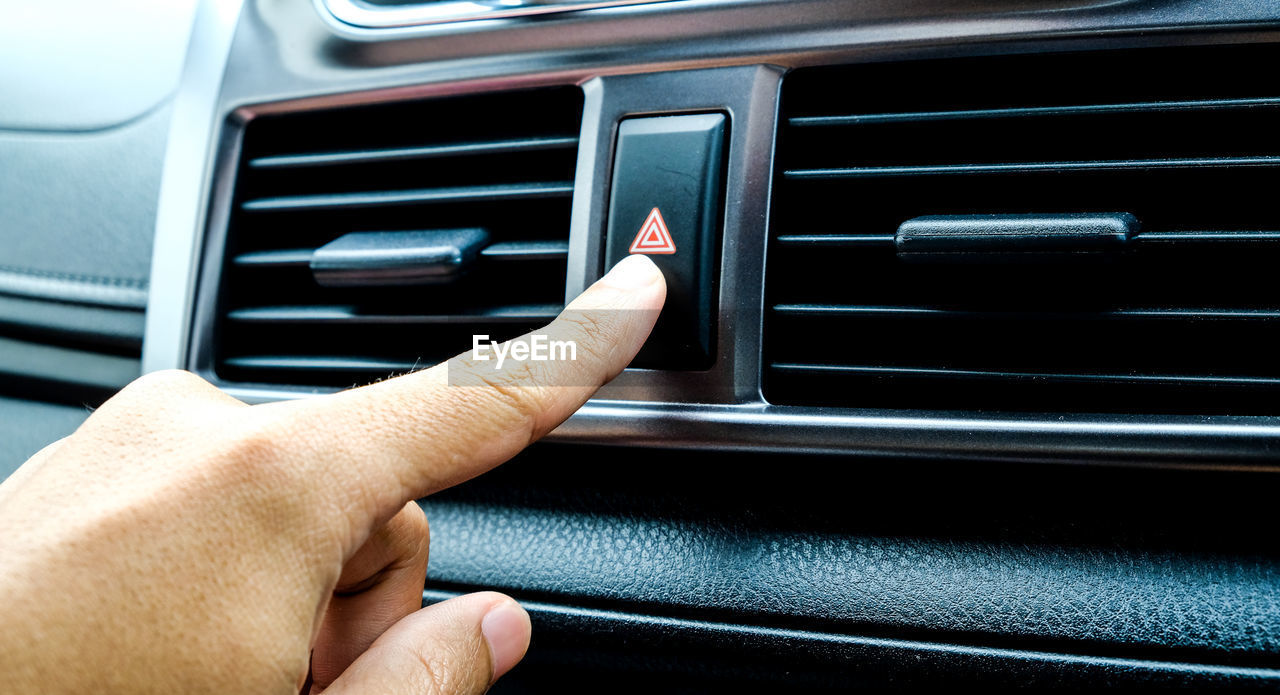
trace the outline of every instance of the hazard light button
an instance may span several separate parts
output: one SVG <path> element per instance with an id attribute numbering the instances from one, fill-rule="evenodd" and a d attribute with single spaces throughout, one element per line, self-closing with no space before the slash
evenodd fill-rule
<path id="1" fill-rule="evenodd" d="M 660 369 L 695 370 L 708 368 L 713 360 L 717 259 L 721 218 L 726 117 L 721 113 L 629 118 L 620 123 L 617 136 L 605 251 L 607 269 L 629 254 L 648 254 L 663 271 L 668 288 L 666 305 L 651 337 L 631 366 Z"/>

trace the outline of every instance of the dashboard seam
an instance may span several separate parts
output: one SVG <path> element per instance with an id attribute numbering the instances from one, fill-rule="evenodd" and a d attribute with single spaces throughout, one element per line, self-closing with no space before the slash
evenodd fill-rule
<path id="1" fill-rule="evenodd" d="M 120 286 L 132 287 L 142 289 L 147 287 L 148 283 L 146 279 L 129 277 L 98 276 L 50 271 L 40 269 L 11 266 L 0 266 L 0 274 L 17 274 L 89 285 L 98 285 L 115 287 Z"/>
<path id="2" fill-rule="evenodd" d="M 95 305 L 134 310 L 141 310 L 146 308 L 148 282 L 137 278 L 95 276 L 10 266 L 0 266 L 0 294 L 52 302 Z"/>

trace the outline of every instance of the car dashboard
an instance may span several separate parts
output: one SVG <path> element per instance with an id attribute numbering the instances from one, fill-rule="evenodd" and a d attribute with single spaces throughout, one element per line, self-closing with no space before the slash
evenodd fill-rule
<path id="1" fill-rule="evenodd" d="M 58 137 L 94 139 L 97 155 L 58 159 L 61 144 L 0 122 L 0 147 L 25 152 L 4 200 L 32 199 L 16 186 L 79 175 L 75 191 L 38 191 L 45 209 L 118 212 L 119 241 L 68 256 L 64 237 L 24 242 L 26 272 L 0 273 L 0 401 L 12 465 L 77 424 L 91 407 L 140 372 L 185 368 L 249 403 L 309 397 L 436 363 L 471 347 L 472 336 L 513 337 L 547 322 L 653 227 L 672 290 L 668 328 L 633 365 L 549 436 L 499 470 L 421 502 L 432 524 L 432 557 L 424 603 L 487 587 L 515 595 L 535 619 L 530 654 L 496 692 L 839 690 L 857 687 L 1274 688 L 1280 681 L 1280 554 L 1272 528 L 1280 431 L 1280 372 L 1271 340 L 1280 336 L 1280 215 L 1271 202 L 1280 171 L 1280 91 L 1268 75 L 1279 54 L 1280 3 L 1094 0 L 941 1 L 714 0 L 488 3 L 382 0 L 197 1 L 184 57 L 170 50 L 171 88 L 140 115 Z M 449 230 L 468 272 L 408 283 L 358 249 L 393 252 L 425 230 Z M 0 224 L 0 240 L 44 226 L 87 237 L 95 225 L 30 215 Z"/>

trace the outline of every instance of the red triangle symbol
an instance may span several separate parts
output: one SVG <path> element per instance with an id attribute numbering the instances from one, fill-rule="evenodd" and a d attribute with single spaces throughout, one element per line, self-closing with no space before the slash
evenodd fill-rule
<path id="1" fill-rule="evenodd" d="M 652 254 L 675 254 L 677 249 L 665 222 L 658 208 L 654 207 L 649 214 L 630 247 L 629 253 Z"/>

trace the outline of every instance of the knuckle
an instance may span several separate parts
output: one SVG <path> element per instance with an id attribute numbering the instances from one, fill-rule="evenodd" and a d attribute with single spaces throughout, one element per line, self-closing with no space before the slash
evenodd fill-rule
<path id="1" fill-rule="evenodd" d="M 411 520 L 413 529 L 417 538 L 424 543 L 429 543 L 430 533 L 430 525 L 424 509 L 416 502 L 411 502 L 407 505 L 410 511 L 408 516 Z"/>
<path id="2" fill-rule="evenodd" d="M 124 447 L 137 447 L 144 442 L 153 448 L 182 446 L 186 449 L 207 451 L 207 443 L 221 438 L 214 434 L 216 424 L 230 410 L 227 406 L 238 401 L 224 394 L 194 374 L 180 370 L 163 370 L 145 374 L 127 385 L 95 411 L 79 432 L 97 438 L 100 443 L 112 442 Z"/>
<path id="3" fill-rule="evenodd" d="M 329 544 L 344 536 L 347 515 L 329 493 L 331 489 L 317 483 L 308 450 L 294 442 L 288 425 L 277 420 L 258 417 L 247 417 L 221 422 L 222 435 L 212 454 L 202 466 L 201 476 L 222 499 L 227 509 L 235 509 L 246 529 L 255 527 L 262 534 L 278 533 L 279 528 L 306 529 L 297 539 L 305 548 L 305 553 L 322 555 L 331 550 Z"/>
<path id="4" fill-rule="evenodd" d="M 246 407 L 243 403 L 219 390 L 211 384 L 193 373 L 181 370 L 172 369 L 153 372 L 143 375 L 126 386 L 103 406 L 103 410 L 119 412 L 139 412 L 152 413 L 164 411 L 189 414 L 223 409 L 233 406 Z"/>
<path id="5" fill-rule="evenodd" d="M 580 311 L 567 314 L 564 318 L 579 337 L 594 342 L 608 342 L 616 332 L 615 323 L 612 319 L 596 311 Z"/>
<path id="6" fill-rule="evenodd" d="M 205 384 L 204 380 L 188 371 L 177 369 L 166 369 L 144 374 L 132 382 L 127 388 L 138 390 L 157 390 L 172 391 L 190 387 L 200 384 Z"/>
<path id="7" fill-rule="evenodd" d="M 473 640 L 462 640 L 456 642 L 421 644 L 409 648 L 418 666 L 419 689 L 432 695 L 450 695 L 458 693 L 483 692 L 488 684 L 489 659 L 486 647 Z"/>
<path id="8" fill-rule="evenodd" d="M 528 387 L 536 385 L 538 376 L 532 362 L 528 361 L 523 361 L 514 363 L 500 372 L 500 379 L 495 380 L 507 384 L 511 387 Z"/>
<path id="9" fill-rule="evenodd" d="M 618 337 L 617 321 L 611 317 L 602 315 L 598 312 L 581 311 L 563 316 L 565 323 L 564 332 L 569 339 L 577 343 L 579 349 L 591 357 L 602 358 L 607 356 Z"/>
<path id="10" fill-rule="evenodd" d="M 480 406 L 495 406 L 518 416 L 530 416 L 540 411 L 543 398 L 540 372 L 530 360 L 508 364 L 499 371 L 488 365 L 482 366 L 470 361 L 461 361 L 456 366 L 457 371 L 454 382 L 481 401 Z"/>
<path id="11" fill-rule="evenodd" d="M 440 662 L 448 659 L 437 656 L 428 656 L 416 650 L 412 653 L 419 666 L 419 677 L 422 687 L 422 691 L 431 695 L 449 695 L 455 692 L 463 692 L 453 687 L 453 679 L 449 677 L 450 670 L 447 664 Z"/>
<path id="12" fill-rule="evenodd" d="M 532 377 L 525 377 L 520 374 L 514 374 L 487 378 L 485 392 L 494 403 L 519 420 L 535 420 L 543 410 L 544 396 L 542 387 L 534 381 Z"/>
<path id="13" fill-rule="evenodd" d="M 415 557 L 421 558 L 425 562 L 430 553 L 431 538 L 430 525 L 424 510 L 416 503 L 416 502 L 412 505 L 416 510 L 415 517 L 417 520 L 417 536 L 418 543 Z"/>
<path id="14" fill-rule="evenodd" d="M 421 507 L 415 502 L 409 502 L 378 533 L 390 551 L 390 555 L 400 561 L 411 561 L 425 557 L 429 548 L 429 527 L 426 516 Z"/>
<path id="15" fill-rule="evenodd" d="M 228 474 L 237 482 L 260 483 L 266 479 L 277 480 L 281 473 L 279 464 L 287 458 L 282 434 L 278 424 L 252 419 L 248 422 L 229 429 L 230 433 L 222 443 L 219 457 L 221 473 Z"/>
<path id="16" fill-rule="evenodd" d="M 514 380 L 510 377 L 488 377 L 484 388 L 478 391 L 483 395 L 479 404 L 481 410 L 490 414 L 495 424 L 503 430 L 518 430 L 527 441 L 533 442 L 543 409 L 545 409 L 542 388 L 528 381 Z"/>
<path id="17" fill-rule="evenodd" d="M 121 398 L 152 398 L 165 395 L 182 393 L 190 390 L 198 384 L 204 383 L 202 379 L 184 370 L 170 369 L 144 374 L 124 387 L 119 394 Z"/>

